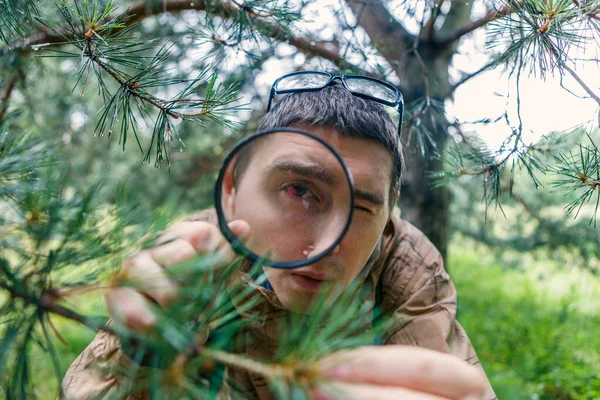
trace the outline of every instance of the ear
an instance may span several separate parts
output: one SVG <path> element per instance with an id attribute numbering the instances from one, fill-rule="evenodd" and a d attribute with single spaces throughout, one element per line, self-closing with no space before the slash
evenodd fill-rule
<path id="1" fill-rule="evenodd" d="M 388 219 L 384 228 L 384 235 L 393 235 L 395 230 L 393 220 L 392 222 L 393 215 L 396 210 L 397 205 L 399 197 L 399 192 L 396 197 L 396 202 L 395 200 L 394 206 L 390 211 L 388 218 Z"/>
<path id="2" fill-rule="evenodd" d="M 226 218 L 230 221 L 235 219 L 235 205 L 236 189 L 234 185 L 233 172 L 233 168 L 229 167 L 226 172 L 223 178 L 222 184 L 221 197 L 221 205 L 225 214 Z"/>

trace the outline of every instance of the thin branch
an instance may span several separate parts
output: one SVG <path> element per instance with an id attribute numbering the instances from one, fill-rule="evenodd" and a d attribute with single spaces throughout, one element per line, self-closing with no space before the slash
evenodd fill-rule
<path id="1" fill-rule="evenodd" d="M 442 46 L 446 46 L 458 40 L 467 34 L 479 28 L 500 17 L 508 15 L 510 12 L 510 8 L 508 5 L 498 10 L 491 10 L 483 17 L 477 20 L 468 23 L 462 26 L 453 32 L 447 35 L 436 40 L 437 44 Z"/>
<path id="2" fill-rule="evenodd" d="M 146 102 L 159 109 L 166 114 L 176 119 L 179 118 L 190 118 L 204 116 L 209 114 L 212 112 L 206 110 L 196 113 L 179 113 L 167 107 L 167 104 L 172 103 L 174 101 L 158 99 L 154 99 L 146 95 L 144 91 L 140 90 L 137 83 L 131 79 L 125 76 L 125 77 L 116 73 L 110 68 L 97 56 L 91 52 L 91 46 L 88 45 L 88 50 L 89 52 L 88 57 L 109 74 L 123 87 L 127 88 L 128 92 L 142 101 Z M 87 39 L 89 44 L 92 39 Z M 188 102 L 193 100 L 184 100 Z"/>
<path id="3" fill-rule="evenodd" d="M 10 98 L 16 85 L 17 77 L 13 75 L 8 81 L 5 86 L 3 95 L 2 96 L 0 106 L 0 122 L 5 115 L 8 108 Z"/>
<path id="4" fill-rule="evenodd" d="M 102 330 L 117 335 L 117 331 L 105 324 L 90 324 L 88 318 L 66 307 L 56 304 L 57 296 L 50 293 L 44 293 L 38 298 L 29 293 L 20 290 L 0 281 L 0 288 L 6 290 L 12 298 L 19 298 L 46 311 L 80 323 L 81 324 L 96 330 Z"/>
<path id="5" fill-rule="evenodd" d="M 567 70 L 571 75 L 589 95 L 593 100 L 595 100 L 599 107 L 600 107 L 600 96 L 599 96 L 578 76 L 576 72 L 564 63 L 560 66 Z M 598 118 L 598 126 L 600 126 L 600 111 L 599 109 Z"/>
<path id="6" fill-rule="evenodd" d="M 437 18 L 441 12 L 441 7 L 445 0 L 438 0 L 435 7 L 431 11 L 431 15 L 424 29 L 424 36 L 427 41 L 432 41 L 434 37 L 435 29 L 434 31 L 435 22 Z"/>
<path id="7" fill-rule="evenodd" d="M 257 14 L 236 6 L 235 4 L 222 1 L 209 2 L 201 0 L 196 1 L 182 0 L 167 0 L 159 7 L 150 7 L 146 1 L 139 2 L 130 7 L 125 15 L 125 19 L 129 25 L 155 15 L 161 14 L 167 11 L 171 13 L 177 13 L 187 10 L 197 10 L 207 11 L 227 18 L 243 10 L 248 13 L 249 18 L 253 19 L 257 27 L 267 32 L 275 39 L 288 42 L 299 50 L 305 53 L 322 57 L 332 62 L 340 68 L 345 67 L 357 68 L 345 60 L 340 54 L 322 43 L 318 43 L 301 36 L 292 36 L 282 28 L 262 18 Z M 33 46 L 63 43 L 66 32 L 51 33 L 46 31 L 40 34 L 28 37 L 15 49 L 23 54 L 30 54 Z M 111 16 L 106 19 L 110 20 Z"/>
<path id="8" fill-rule="evenodd" d="M 564 68 L 579 84 L 598 105 L 600 108 L 600 98 L 578 75 L 573 69 L 568 66 L 566 62 L 561 59 L 559 50 L 557 49 L 548 36 L 546 32 L 540 33 L 546 37 L 549 48 L 552 54 L 556 58 L 559 68 Z M 598 115 L 598 126 L 600 126 L 600 109 Z"/>
<path id="9" fill-rule="evenodd" d="M 467 74 L 457 82 L 451 86 L 449 90 L 443 95 L 443 98 L 447 98 L 451 96 L 457 88 L 485 71 L 496 64 L 497 64 L 497 60 L 492 60 L 479 69 L 469 74 Z"/>
<path id="10" fill-rule="evenodd" d="M 209 358 L 217 362 L 230 366 L 259 374 L 269 378 L 283 378 L 289 380 L 294 380 L 301 376 L 311 380 L 316 378 L 318 373 L 317 367 L 300 365 L 296 367 L 278 364 L 266 363 L 250 359 L 244 356 L 206 347 L 190 346 L 189 350 L 180 354 L 170 368 L 176 369 L 186 364 L 190 356 L 195 355 Z M 102 330 L 119 337 L 119 333 L 114 329 L 106 324 L 96 325 L 91 325 L 86 317 L 70 309 L 56 304 L 56 297 L 49 293 L 44 293 L 38 298 L 28 293 L 21 291 L 0 281 L 0 288 L 9 292 L 12 298 L 20 298 L 33 305 L 34 305 L 47 312 L 58 315 L 96 330 Z M 60 334 L 56 333 L 61 338 Z"/>
<path id="11" fill-rule="evenodd" d="M 357 27 L 360 26 L 360 21 L 363 14 L 366 9 L 368 3 L 364 2 L 361 7 L 356 16 L 356 20 L 355 24 L 351 27 L 346 21 L 346 26 L 351 29 L 352 34 L 351 38 L 347 40 L 346 46 L 342 55 L 343 58 L 345 58 L 353 40 L 355 39 L 356 32 L 355 32 Z"/>
<path id="12" fill-rule="evenodd" d="M 406 52 L 407 48 L 415 38 L 389 11 L 381 1 L 357 0 L 345 0 L 348 5 L 357 16 L 366 1 L 368 5 L 362 16 L 360 25 L 367 33 L 373 45 L 386 60 L 400 60 L 402 55 Z M 393 66 L 398 69 L 398 64 Z"/>
<path id="13" fill-rule="evenodd" d="M 415 37 L 412 48 L 406 54 L 414 53 L 421 69 L 421 75 L 424 85 L 425 93 L 423 105 L 413 113 L 406 129 L 401 134 L 401 138 L 404 138 L 405 134 L 409 137 L 406 143 L 406 147 L 410 147 L 410 140 L 411 138 L 410 133 L 416 124 L 425 114 L 431 105 L 430 88 L 428 71 L 424 61 L 418 50 L 419 38 Z"/>

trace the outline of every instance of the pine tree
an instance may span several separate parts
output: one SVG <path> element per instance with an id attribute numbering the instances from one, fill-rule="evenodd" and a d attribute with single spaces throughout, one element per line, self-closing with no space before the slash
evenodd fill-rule
<path id="1" fill-rule="evenodd" d="M 233 278 L 238 264 L 216 269 L 210 256 L 178 267 L 172 277 L 204 290 L 184 290 L 181 299 L 167 310 L 157 308 L 159 322 L 156 335 L 147 338 L 108 324 L 104 318 L 78 312 L 70 303 L 76 296 L 120 283 L 109 280 L 124 256 L 140 246 L 148 245 L 183 212 L 210 205 L 207 195 L 223 154 L 241 137 L 231 132 L 252 130 L 251 108 L 263 112 L 264 103 L 243 104 L 242 96 L 254 83 L 253 73 L 273 57 L 286 57 L 273 50 L 282 42 L 305 56 L 299 68 L 315 67 L 369 75 L 390 81 L 401 89 L 407 102 L 403 135 L 409 167 L 400 203 L 404 216 L 423 230 L 445 254 L 449 230 L 448 189 L 442 184 L 467 176 L 479 178 L 485 206 L 507 201 L 520 201 L 514 186 L 516 171 L 523 170 L 536 187 L 549 176 L 555 187 L 571 196 L 566 215 L 590 208 L 589 223 L 594 226 L 600 198 L 600 153 L 594 135 L 585 135 L 576 149 L 559 150 L 563 136 L 532 145 L 523 141 L 518 82 L 530 75 L 558 74 L 573 77 L 584 94 L 600 105 L 599 94 L 578 76 L 570 49 L 586 46 L 592 50 L 587 64 L 597 65 L 600 24 L 600 2 L 592 0 L 470 1 L 442 1 L 402 2 L 398 7 L 383 1 L 346 1 L 332 8 L 336 20 L 330 29 L 303 30 L 310 2 L 270 1 L 191 1 L 169 0 L 132 3 L 95 0 L 67 1 L 0 0 L 0 184 L 0 316 L 0 381 L 7 399 L 29 398 L 33 395 L 30 351 L 37 345 L 49 354 L 59 380 L 61 373 L 53 343 L 62 336 L 52 321 L 56 315 L 119 336 L 124 343 L 135 343 L 138 358 L 153 353 L 156 368 L 151 392 L 183 397 L 207 397 L 211 390 L 211 378 L 224 364 L 263 374 L 280 398 L 301 398 L 322 379 L 307 365 L 338 349 L 371 343 L 378 330 L 365 330 L 360 316 L 374 305 L 360 302 L 360 295 L 348 290 L 332 309 L 282 327 L 277 363 L 267 364 L 229 351 L 226 344 L 249 320 L 238 320 L 229 299 L 248 297 L 247 288 Z M 516 121 L 503 114 L 510 133 L 500 150 L 491 150 L 472 136 L 462 135 L 460 144 L 450 144 L 449 128 L 461 133 L 464 125 L 445 114 L 444 104 L 462 84 L 490 68 L 505 68 L 518 85 L 514 95 L 519 111 Z M 452 82 L 449 72 L 462 40 L 477 30 L 487 30 L 489 64 Z M 219 339 L 199 347 L 196 335 L 207 325 L 219 330 Z M 145 177 L 137 182 L 128 181 L 121 164 Z M 169 179 L 179 184 L 180 192 L 170 195 L 164 188 Z M 143 162 L 172 171 L 168 174 L 138 165 Z M 182 199 L 199 199 L 192 205 L 182 206 Z M 316 329 L 325 323 L 331 328 L 326 331 Z M 477 6 L 487 10 L 477 18 Z M 550 233 L 558 229 L 544 222 Z M 186 67 L 191 58 L 198 64 Z M 199 368 L 207 374 L 193 375 Z"/>

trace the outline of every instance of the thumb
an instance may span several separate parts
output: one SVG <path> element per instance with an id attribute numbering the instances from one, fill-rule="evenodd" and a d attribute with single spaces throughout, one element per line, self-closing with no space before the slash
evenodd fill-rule
<path id="1" fill-rule="evenodd" d="M 228 226 L 232 232 L 237 238 L 242 240 L 246 238 L 250 232 L 250 228 L 249 224 L 245 221 L 241 220 L 236 220 L 229 223 L 228 222 Z"/>

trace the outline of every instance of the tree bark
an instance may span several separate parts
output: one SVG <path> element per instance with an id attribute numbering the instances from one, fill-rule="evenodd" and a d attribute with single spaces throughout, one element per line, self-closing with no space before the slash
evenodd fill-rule
<path id="1" fill-rule="evenodd" d="M 405 162 L 407 166 L 403 179 L 399 204 L 402 218 L 413 224 L 421 230 L 438 249 L 446 261 L 449 235 L 449 207 L 450 195 L 447 187 L 434 188 L 430 179 L 425 175 L 429 171 L 439 171 L 444 167 L 439 159 L 423 158 L 413 146 L 405 151 Z M 445 145 L 445 139 L 439 138 L 436 142 L 438 149 Z"/>
<path id="2" fill-rule="evenodd" d="M 448 43 L 441 47 L 435 39 L 435 31 L 428 35 L 420 34 L 418 38 L 408 33 L 401 23 L 395 19 L 381 1 L 368 1 L 362 13 L 359 23 L 369 36 L 373 44 L 392 66 L 400 79 L 406 104 L 408 105 L 427 96 L 442 103 L 451 89 L 449 78 L 449 69 L 453 55 L 457 46 L 456 42 Z M 435 189 L 427 173 L 443 170 L 443 163 L 430 152 L 423 157 L 420 152 L 418 140 L 405 140 L 405 162 L 406 166 L 399 203 L 401 209 L 402 217 L 416 226 L 432 241 L 446 260 L 449 235 L 449 190 L 445 187 Z M 441 109 L 431 117 L 431 108 L 418 117 L 430 133 L 437 151 L 442 152 L 448 140 L 447 128 L 448 124 Z M 469 20 L 472 1 L 453 2 L 442 28 L 442 32 L 452 31 Z M 357 16 L 365 0 L 347 0 L 348 5 Z M 405 113 L 405 125 L 410 125 L 411 113 Z M 434 21 L 429 21 L 430 31 Z"/>

